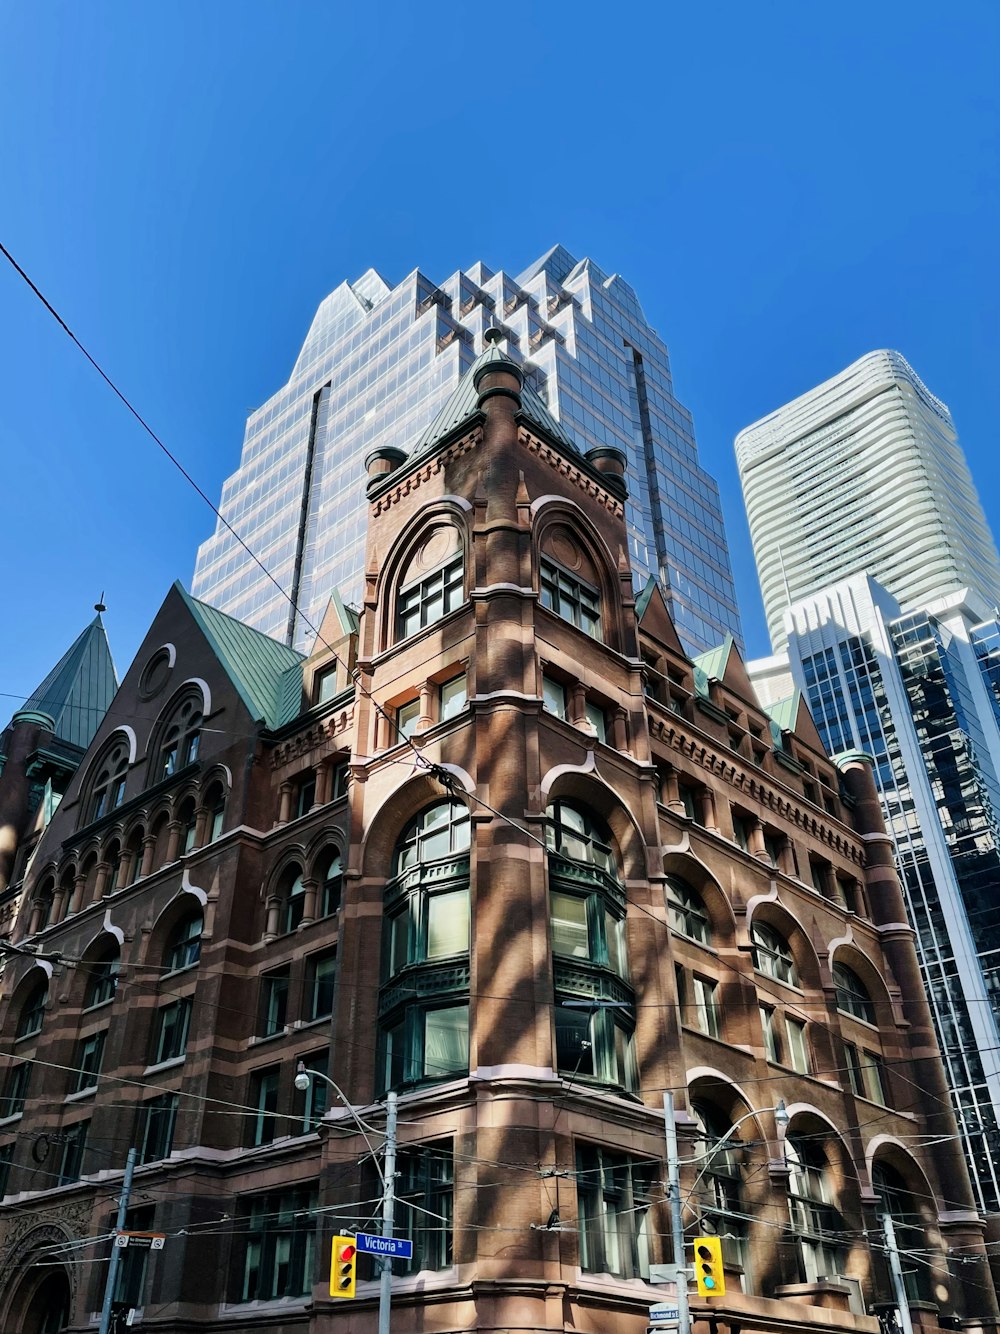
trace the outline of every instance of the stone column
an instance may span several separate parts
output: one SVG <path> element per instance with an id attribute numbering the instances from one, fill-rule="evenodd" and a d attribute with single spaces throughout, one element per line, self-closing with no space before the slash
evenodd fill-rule
<path id="1" fill-rule="evenodd" d="M 421 732 L 432 726 L 434 722 L 433 709 L 433 700 L 434 688 L 431 683 L 425 681 L 420 687 L 419 700 L 419 713 L 415 726 L 416 732 Z"/>
<path id="2" fill-rule="evenodd" d="M 153 861 L 156 842 L 156 838 L 152 835 L 147 835 L 143 840 L 143 847 L 142 858 L 140 868 L 140 877 L 147 877 L 153 871 Z"/>
<path id="3" fill-rule="evenodd" d="M 314 766 L 315 782 L 315 793 L 314 804 L 318 806 L 326 805 L 330 799 L 329 793 L 330 781 L 330 767 L 328 762 L 324 761 Z"/>
<path id="4" fill-rule="evenodd" d="M 613 711 L 612 726 L 612 744 L 615 749 L 621 752 L 628 752 L 627 716 L 624 708 L 618 707 Z"/>
<path id="5" fill-rule="evenodd" d="M 685 807 L 680 795 L 679 783 L 677 771 L 672 767 L 667 767 L 664 772 L 664 801 L 668 808 L 680 815 L 686 815 Z"/>
<path id="6" fill-rule="evenodd" d="M 165 860 L 167 864 L 172 863 L 179 858 L 180 845 L 181 825 L 179 821 L 175 820 L 169 823 L 167 827 L 168 832 L 167 849 Z"/>
<path id="7" fill-rule="evenodd" d="M 278 934 L 280 916 L 281 900 L 279 896 L 273 894 L 267 900 L 265 939 L 274 939 Z"/>
<path id="8" fill-rule="evenodd" d="M 569 692 L 569 721 L 575 725 L 580 726 L 586 724 L 586 690 L 582 683 L 577 682 L 572 685 Z"/>
<path id="9" fill-rule="evenodd" d="M 42 915 L 42 905 L 36 902 L 32 906 L 29 923 L 28 934 L 30 936 L 37 934 L 39 928 Z"/>
<path id="10" fill-rule="evenodd" d="M 766 847 L 763 824 L 757 816 L 751 816 L 748 843 L 748 850 L 751 855 L 763 861 L 770 862 L 770 857 Z"/>
<path id="11" fill-rule="evenodd" d="M 111 868 L 107 862 L 102 862 L 97 864 L 94 887 L 91 903 L 97 903 L 105 896 L 110 878 Z"/>
<path id="12" fill-rule="evenodd" d="M 714 793 L 710 787 L 702 787 L 699 796 L 701 807 L 701 823 L 705 828 L 714 832 L 719 832 L 718 827 Z"/>
<path id="13" fill-rule="evenodd" d="M 203 806 L 196 807 L 195 818 L 195 833 L 194 837 L 193 848 L 202 848 L 205 844 L 209 824 L 210 812 Z"/>
<path id="14" fill-rule="evenodd" d="M 277 824 L 282 825 L 288 823 L 291 817 L 293 786 L 291 782 L 286 780 L 279 786 L 279 808 Z"/>
<path id="15" fill-rule="evenodd" d="M 318 881 L 314 879 L 303 879 L 304 898 L 303 907 L 303 915 L 300 926 L 311 924 L 316 918 L 318 890 Z"/>
<path id="16" fill-rule="evenodd" d="M 86 879 L 82 874 L 78 874 L 74 879 L 73 889 L 70 898 L 67 912 L 67 916 L 74 915 L 79 912 L 84 904 L 84 900 L 86 885 Z"/>
<path id="17" fill-rule="evenodd" d="M 783 874 L 793 877 L 796 875 L 796 867 L 793 842 L 787 837 L 782 840 L 779 852 L 779 868 Z"/>
<path id="18" fill-rule="evenodd" d="M 67 893 L 65 885 L 59 885 L 54 892 L 50 917 L 50 924 L 54 924 L 59 922 L 63 919 L 64 911 L 66 904 Z"/>

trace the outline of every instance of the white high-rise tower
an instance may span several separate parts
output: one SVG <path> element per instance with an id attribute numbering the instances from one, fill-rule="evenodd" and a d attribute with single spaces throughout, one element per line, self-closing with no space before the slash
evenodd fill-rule
<path id="1" fill-rule="evenodd" d="M 928 391 L 903 357 L 894 351 L 881 350 L 867 354 L 837 375 L 738 433 L 736 451 L 772 647 L 777 651 L 785 646 L 784 612 L 791 605 L 846 577 L 865 572 L 878 580 L 907 612 L 966 587 L 992 607 L 1000 601 L 1000 561 L 948 409 Z"/>

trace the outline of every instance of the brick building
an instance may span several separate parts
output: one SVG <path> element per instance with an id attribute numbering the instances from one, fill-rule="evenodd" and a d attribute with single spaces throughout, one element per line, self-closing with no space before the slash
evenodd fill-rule
<path id="1" fill-rule="evenodd" d="M 622 456 L 607 448 L 581 455 L 493 341 L 415 451 L 370 454 L 367 592 L 359 615 L 332 601 L 309 658 L 172 589 L 19 886 L 14 951 L 4 973 L 0 1329 L 30 1333 L 91 1328 L 102 1298 L 114 1198 L 129 1145 L 139 1149 L 129 1227 L 167 1235 L 161 1252 L 128 1252 L 117 1296 L 149 1329 L 374 1334 L 378 1284 L 364 1274 L 352 1302 L 328 1297 L 330 1237 L 378 1218 L 378 1132 L 388 1088 L 400 1093 L 396 1231 L 414 1240 L 414 1263 L 393 1280 L 394 1330 L 641 1332 L 671 1252 L 665 1188 L 664 1091 L 677 1099 L 687 1233 L 722 1236 L 729 1292 L 710 1306 L 725 1334 L 880 1329 L 876 1312 L 892 1303 L 877 1213 L 894 1216 L 917 1328 L 996 1329 L 998 1309 L 888 844 L 865 758 L 828 759 L 799 700 L 762 711 L 731 641 L 693 662 L 684 655 L 655 584 L 634 599 L 624 545 Z M 304 1094 L 292 1085 L 298 1063 L 335 1079 L 372 1134 L 315 1080 Z M 707 1332 L 709 1303 L 693 1299 L 696 1331 Z"/>

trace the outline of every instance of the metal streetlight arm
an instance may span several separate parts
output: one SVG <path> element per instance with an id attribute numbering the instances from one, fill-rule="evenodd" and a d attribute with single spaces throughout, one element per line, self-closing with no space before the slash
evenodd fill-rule
<path id="1" fill-rule="evenodd" d="M 377 1159 L 377 1152 L 369 1137 L 369 1132 L 375 1134 L 383 1133 L 376 1127 L 370 1126 L 361 1120 L 356 1110 L 337 1083 L 330 1077 L 322 1072 L 308 1069 L 303 1062 L 299 1061 L 294 1081 L 295 1087 L 301 1091 L 307 1090 L 312 1079 L 319 1078 L 328 1084 L 335 1092 L 343 1105 L 355 1122 L 372 1156 L 376 1169 L 384 1184 L 384 1177 Z"/>

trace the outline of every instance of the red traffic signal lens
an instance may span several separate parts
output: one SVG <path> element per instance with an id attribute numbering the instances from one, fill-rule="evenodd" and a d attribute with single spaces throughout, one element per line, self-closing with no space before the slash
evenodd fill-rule
<path id="1" fill-rule="evenodd" d="M 356 1246 L 348 1244 L 341 1247 L 339 1251 L 339 1259 L 345 1262 L 350 1261 L 354 1256 L 356 1252 Z"/>

